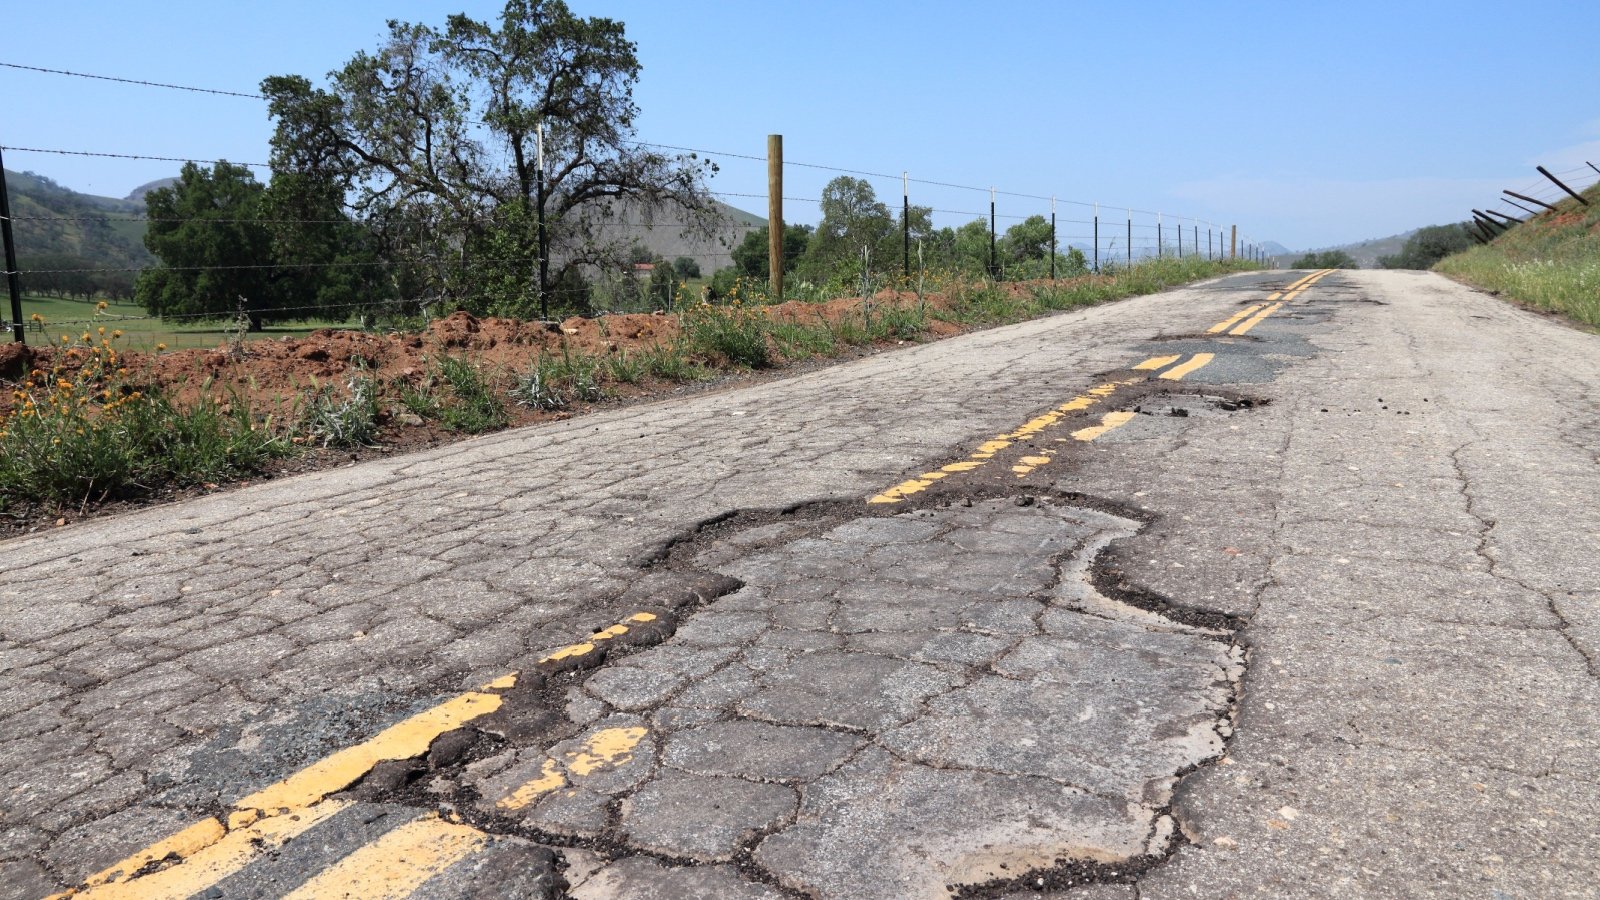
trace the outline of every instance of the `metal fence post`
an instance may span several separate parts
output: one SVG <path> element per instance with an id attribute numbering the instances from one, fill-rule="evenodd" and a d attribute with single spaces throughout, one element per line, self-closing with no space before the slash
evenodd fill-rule
<path id="1" fill-rule="evenodd" d="M 1094 203 L 1093 228 L 1093 239 L 1094 243 L 1093 260 L 1094 271 L 1097 275 L 1100 271 L 1098 236 L 1099 230 L 1098 203 Z"/>
<path id="2" fill-rule="evenodd" d="M 908 173 L 903 171 L 902 176 L 903 198 L 903 266 L 905 278 L 909 279 L 910 271 L 909 258 L 910 254 L 909 219 L 909 200 Z"/>
<path id="3" fill-rule="evenodd" d="M 1126 252 L 1128 265 L 1131 267 L 1133 263 L 1132 232 L 1131 208 L 1126 210 L 1127 222 L 1127 245 Z"/>
<path id="4" fill-rule="evenodd" d="M 547 187 L 545 177 L 546 170 L 544 149 L 545 143 L 545 124 L 541 120 L 536 133 L 536 196 L 538 271 L 538 289 L 541 320 L 548 321 L 550 317 L 549 310 L 549 291 L 548 286 L 549 252 L 548 232 L 546 218 Z"/>
<path id="5" fill-rule="evenodd" d="M 1056 212 L 1056 198 L 1052 195 L 1051 202 L 1051 234 L 1050 257 L 1050 277 L 1053 282 L 1057 276 L 1056 269 L 1057 243 Z"/>
<path id="6" fill-rule="evenodd" d="M 1535 167 L 1536 169 L 1560 188 L 1584 206 L 1590 205 L 1589 201 L 1573 190 L 1541 165 Z"/>
<path id="7" fill-rule="evenodd" d="M 991 196 L 990 210 L 991 218 L 991 238 L 989 268 L 990 277 L 999 280 L 996 250 L 996 217 L 995 188 L 991 186 L 990 192 Z"/>
<path id="8" fill-rule="evenodd" d="M 18 267 L 7 184 L 4 175 L 3 156 L 0 156 L 0 242 L 3 242 L 5 271 L 11 309 L 13 340 L 18 343 L 26 343 L 25 326 L 22 319 L 21 297 L 19 283 Z"/>

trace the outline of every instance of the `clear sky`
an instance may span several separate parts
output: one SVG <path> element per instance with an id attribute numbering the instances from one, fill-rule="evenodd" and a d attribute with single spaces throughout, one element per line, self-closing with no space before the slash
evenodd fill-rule
<path id="1" fill-rule="evenodd" d="M 1120 222 L 1125 206 L 1239 225 L 1244 233 L 1299 249 L 1337 244 L 1463 218 L 1507 188 L 1554 193 L 1531 168 L 1539 162 L 1558 172 L 1600 163 L 1600 66 L 1592 45 L 1600 10 L 1592 0 L 1407 0 L 1327 2 L 924 2 L 662 2 L 658 0 L 570 0 L 576 12 L 623 20 L 644 68 L 636 93 L 641 140 L 761 156 L 767 133 L 784 133 L 787 159 L 1102 204 L 1102 216 Z M 484 0 L 304 0 L 140 3 L 59 0 L 6 5 L 0 61 L 249 92 L 269 73 L 319 76 L 379 42 L 387 18 L 440 24 L 452 11 L 492 20 L 500 5 Z M 270 125 L 259 102 L 0 69 L 0 145 L 264 162 Z M 121 197 L 140 183 L 175 174 L 175 164 L 11 153 L 6 167 L 36 171 L 78 190 Z M 912 201 L 941 209 L 939 224 L 956 224 L 988 208 L 986 193 L 912 185 Z M 734 194 L 765 192 L 764 163 L 726 158 L 712 187 Z M 791 167 L 785 194 L 813 199 L 832 172 Z M 1048 202 L 1001 196 L 1001 216 L 1049 212 Z M 787 219 L 815 222 L 815 204 L 791 203 Z M 877 179 L 879 196 L 898 206 L 899 180 Z M 1086 208 L 1061 205 L 1061 219 L 1085 218 Z M 764 200 L 734 201 L 764 215 Z"/>

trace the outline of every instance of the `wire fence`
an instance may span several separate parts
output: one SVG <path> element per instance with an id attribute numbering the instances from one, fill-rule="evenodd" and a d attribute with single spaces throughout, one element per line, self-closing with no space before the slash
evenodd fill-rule
<path id="1" fill-rule="evenodd" d="M 1045 193 L 878 171 L 874 169 L 783 159 L 783 170 L 831 178 L 846 176 L 867 181 L 903 230 L 912 226 L 904 211 L 925 211 L 935 224 L 987 222 L 992 248 L 1003 230 L 999 224 L 1043 219 L 1050 223 L 1052 252 L 1078 250 L 1096 272 L 1107 265 L 1124 266 L 1167 255 L 1222 257 L 1235 254 L 1264 258 L 1264 252 L 1246 237 L 1242 243 L 1215 222 L 1124 205 L 1117 206 Z M 195 266 L 17 264 L 13 252 L 3 273 L 9 281 L 38 285 L 43 280 L 73 276 L 136 276 L 151 269 L 186 273 L 271 270 L 376 269 L 395 266 L 394 260 L 317 260 Z M 321 226 L 351 224 L 348 218 L 178 218 L 131 214 L 29 215 L 0 210 L 9 250 L 15 251 L 14 229 L 120 224 Z M 727 220 L 717 228 L 721 240 L 689 245 L 682 224 L 661 224 L 625 217 L 582 217 L 584 227 L 666 238 L 687 256 L 716 270 L 734 262 L 733 248 L 749 233 L 767 227 L 763 218 L 749 214 L 754 221 Z M 261 94 L 4 62 L 0 68 L 221 97 L 265 101 Z M 112 150 L 3 145 L 0 153 L 205 165 L 217 162 L 202 155 L 162 154 Z M 722 167 L 768 166 L 765 155 L 628 139 L 631 146 L 707 159 Z M 363 303 L 275 310 L 280 313 L 414 306 L 418 301 L 386 299 Z M 822 190 L 815 196 L 782 196 L 783 204 L 796 204 L 805 212 L 793 217 L 785 206 L 785 222 L 822 216 Z M 713 184 L 708 196 L 734 207 L 771 199 L 767 194 L 718 190 Z M 460 259 L 440 255 L 405 259 L 408 266 L 450 266 Z M 157 318 L 153 316 L 100 316 L 51 324 L 72 325 Z M 528 265 L 529 258 L 474 258 L 477 264 Z M 165 319 L 217 318 L 216 312 L 160 316 Z M 21 338 L 21 310 L 13 304 L 11 328 Z M 228 160 L 231 164 L 271 171 L 270 163 Z M 1070 218 L 1057 216 L 1061 205 L 1083 211 Z M 987 209 L 961 199 L 987 195 Z M 991 251 L 990 275 L 1000 275 Z M 890 199 L 900 199 L 902 209 L 896 210 Z"/>
<path id="2" fill-rule="evenodd" d="M 1535 167 L 1542 180 L 1520 186 L 1517 190 L 1505 189 L 1495 202 L 1482 208 L 1473 208 L 1467 224 L 1468 232 L 1478 243 L 1486 244 L 1515 225 L 1528 221 L 1544 214 L 1557 212 L 1559 204 L 1569 199 L 1587 207 L 1591 202 L 1582 195 L 1590 188 L 1600 183 L 1600 168 L 1590 161 L 1582 165 L 1554 172 L 1541 165 Z"/>

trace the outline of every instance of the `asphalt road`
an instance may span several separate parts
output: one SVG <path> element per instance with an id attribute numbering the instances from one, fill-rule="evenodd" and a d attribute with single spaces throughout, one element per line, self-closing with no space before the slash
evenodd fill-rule
<path id="1" fill-rule="evenodd" d="M 1600 874 L 1600 340 L 1427 274 L 1393 272 L 1252 274 L 894 352 L 761 385 L 616 410 L 0 543 L 0 897 L 949 897 L 1596 897 Z"/>

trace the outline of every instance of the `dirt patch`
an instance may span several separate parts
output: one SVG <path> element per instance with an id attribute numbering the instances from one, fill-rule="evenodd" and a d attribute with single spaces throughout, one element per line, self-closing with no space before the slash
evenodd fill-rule
<path id="1" fill-rule="evenodd" d="M 756 372 L 727 365 L 718 354 L 688 351 L 676 313 L 617 314 L 552 323 L 475 316 L 458 311 L 416 332 L 369 332 L 323 329 L 304 336 L 167 352 L 122 352 L 116 360 L 131 388 L 166 394 L 182 407 L 209 397 L 226 412 L 239 402 L 280 424 L 298 421 L 310 399 L 321 393 L 345 394 L 354 376 L 374 378 L 379 390 L 379 437 L 371 445 L 340 450 L 310 450 L 291 459 L 274 461 L 238 484 L 312 471 L 469 438 L 431 419 L 408 412 L 400 398 L 405 389 L 449 390 L 438 382 L 438 360 L 447 356 L 469 360 L 500 398 L 546 353 L 599 360 L 678 347 L 717 377 L 687 382 L 644 375 L 626 383 L 611 376 L 602 364 L 595 373 L 606 399 L 590 402 L 575 401 L 561 409 L 535 409 L 506 401 L 507 428 L 564 419 L 601 407 L 734 386 L 856 358 L 905 344 L 950 337 L 993 324 L 980 315 L 955 315 L 964 301 L 955 288 L 949 294 L 883 290 L 864 302 L 859 296 L 822 302 L 796 301 L 751 309 L 775 322 L 825 328 L 837 338 L 830 357 L 785 358 L 775 338 L 768 337 L 773 368 Z M 81 518 L 181 499 L 229 487 L 224 484 L 189 488 L 157 487 L 141 498 L 75 508 L 11 506 L 0 510 L 0 537 L 62 525 Z M 0 420 L 10 415 L 18 401 L 13 391 L 38 389 L 24 382 L 30 371 L 74 370 L 84 358 L 66 346 L 0 346 Z M 889 311 L 920 309 L 920 329 L 914 336 L 882 334 L 862 344 L 866 329 L 858 327 L 844 340 L 847 324 L 861 325 Z M 1042 287 L 1065 289 L 1113 285 L 1114 277 L 1092 275 L 1054 281 L 1005 283 L 990 286 L 1012 301 L 1028 301 Z M 1025 318 L 1030 310 L 1020 303 L 1001 322 Z"/>

